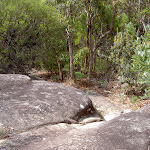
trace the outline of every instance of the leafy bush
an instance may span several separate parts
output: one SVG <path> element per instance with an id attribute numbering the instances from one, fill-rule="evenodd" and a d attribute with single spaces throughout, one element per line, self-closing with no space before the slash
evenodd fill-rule
<path id="1" fill-rule="evenodd" d="M 61 21 L 57 10 L 50 6 L 45 5 L 41 0 L 1 0 L 0 3 L 0 33 L 0 72 L 3 73 L 24 73 L 30 68 L 35 66 L 36 61 L 44 63 L 37 63 L 40 64 L 44 64 L 43 66 L 48 69 L 52 65 L 52 61 L 57 64 L 56 59 L 54 61 L 55 56 L 53 51 L 53 47 L 60 49 L 61 45 L 63 45 L 61 32 L 65 32 L 64 25 Z"/>
<path id="2" fill-rule="evenodd" d="M 135 37 L 136 34 L 135 31 L 134 27 L 132 23 L 128 23 L 130 24 L 127 24 L 124 32 L 120 32 L 115 36 L 114 41 L 114 45 L 115 46 L 111 47 L 111 55 L 110 59 L 114 61 L 114 62 L 117 66 L 119 74 L 119 75 L 123 76 L 126 80 L 130 82 L 134 80 L 135 80 L 135 73 L 132 69 L 132 61 L 133 63 L 132 57 L 134 54 L 135 45 L 134 42 L 136 38 Z"/>
<path id="3" fill-rule="evenodd" d="M 147 26 L 147 30 L 143 36 L 137 38 L 136 35 L 135 29 L 132 23 L 130 23 L 126 25 L 126 28 L 124 32 L 119 32 L 116 36 L 114 41 L 114 45 L 111 49 L 111 57 L 110 57 L 118 67 L 118 71 L 120 75 L 124 77 L 126 81 L 130 83 L 134 83 L 144 85 L 138 87 L 147 87 L 147 89 L 145 89 L 146 93 L 146 97 L 148 95 L 150 95 L 150 26 Z M 139 88 L 138 91 L 140 92 Z"/>
<path id="4" fill-rule="evenodd" d="M 136 47 L 134 50 L 134 54 L 135 53 L 132 58 L 133 63 L 132 64 L 133 68 L 131 69 L 136 72 L 137 78 L 138 83 L 141 84 L 146 84 L 147 86 L 148 92 L 147 90 L 147 95 L 150 95 L 150 26 L 147 26 L 147 30 L 145 34 L 138 39 L 136 41 L 135 39 Z"/>
<path id="5" fill-rule="evenodd" d="M 89 57 L 90 53 L 89 48 L 85 47 L 82 49 L 78 50 L 76 54 L 74 56 L 74 64 L 77 66 L 78 70 L 84 70 L 84 65 L 86 56 Z"/>
<path id="6" fill-rule="evenodd" d="M 75 72 L 76 79 L 77 78 L 86 78 L 86 75 L 84 73 L 80 72 Z"/>

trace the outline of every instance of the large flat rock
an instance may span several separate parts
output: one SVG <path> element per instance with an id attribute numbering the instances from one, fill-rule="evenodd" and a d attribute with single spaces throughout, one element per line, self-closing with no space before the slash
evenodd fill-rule
<path id="1" fill-rule="evenodd" d="M 52 126 L 47 126 L 27 132 L 18 135 L 7 139 L 3 141 L 1 141 L 0 146 L 0 150 L 149 150 L 150 146 L 150 118 L 148 114 L 139 112 L 132 112 L 120 116 L 110 121 L 104 123 L 98 122 L 88 124 L 84 125 L 60 125 L 60 124 Z"/>
<path id="2" fill-rule="evenodd" d="M 111 113 L 114 112 L 120 112 L 120 113 L 124 110 L 122 109 L 121 108 L 117 106 L 113 103 L 107 99 L 105 99 L 107 98 L 103 96 L 98 94 L 90 93 L 89 92 L 89 97 L 92 101 L 94 106 L 97 110 L 99 112 L 104 116 L 108 115 L 111 111 Z"/>
<path id="3" fill-rule="evenodd" d="M 89 92 L 89 97 L 91 100 L 95 109 L 96 109 L 97 113 L 101 114 L 106 121 L 114 119 L 114 118 L 119 116 L 124 113 L 125 113 L 125 111 L 122 107 L 117 105 L 110 101 L 105 97 L 101 95 L 97 94 L 93 92 Z"/>
<path id="4" fill-rule="evenodd" d="M 150 115 L 150 103 L 148 103 L 148 104 L 141 108 L 136 111 L 138 112 L 142 112 L 146 113 Z"/>
<path id="5" fill-rule="evenodd" d="M 4 139 L 0 139 L 0 150 L 150 150 L 150 118 L 149 111 L 150 105 L 148 104 L 143 108 L 138 111 L 124 114 L 109 121 L 103 122 L 97 122 L 85 124 L 65 124 L 68 123 L 72 123 L 81 119 L 82 117 L 94 112 L 91 101 L 87 97 L 84 93 L 74 88 L 55 83 L 48 82 L 44 81 L 31 81 L 30 77 L 18 75 L 0 75 L 0 112 L 0 126 L 4 127 L 13 128 L 18 131 L 22 130 L 21 133 L 17 132 Z M 22 132 L 23 129 L 27 130 Z M 55 123 L 58 124 L 51 125 Z"/>
<path id="6" fill-rule="evenodd" d="M 19 131 L 31 129 L 31 128 L 47 124 L 53 124 L 63 122 L 70 123 L 78 121 L 82 116 L 86 116 L 89 113 L 94 113 L 94 109 L 91 101 L 86 95 L 86 94 L 79 90 L 73 87 L 65 86 L 61 84 L 44 81 L 31 80 L 28 76 L 23 75 L 9 74 L 8 75 L 0 74 L 0 128 L 7 128 L 7 130 L 14 130 Z"/>

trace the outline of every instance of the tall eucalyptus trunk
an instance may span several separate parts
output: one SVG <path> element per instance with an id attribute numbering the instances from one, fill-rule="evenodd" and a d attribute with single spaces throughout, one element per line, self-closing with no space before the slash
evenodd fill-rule
<path id="1" fill-rule="evenodd" d="M 114 7 L 113 12 L 112 19 L 110 25 L 110 30 L 106 31 L 105 33 L 101 33 L 101 35 L 100 35 L 98 40 L 92 49 L 92 46 L 90 50 L 91 51 L 89 63 L 89 66 L 88 79 L 89 84 L 91 79 L 93 68 L 93 62 L 94 56 L 98 47 L 99 47 L 102 41 L 108 34 L 112 33 L 113 29 L 113 25 L 115 17 L 115 10 L 116 12 L 115 6 L 115 2 L 116 1 L 112 0 L 113 6 Z"/>
<path id="2" fill-rule="evenodd" d="M 74 68 L 73 59 L 73 48 L 71 34 L 70 29 L 70 25 L 68 25 L 67 30 L 67 37 L 69 50 L 70 62 L 70 77 L 73 81 L 75 78 Z"/>
<path id="3" fill-rule="evenodd" d="M 72 9 L 71 4 L 68 8 L 67 12 L 68 24 L 66 31 L 67 31 L 67 38 L 69 51 L 70 63 L 70 79 L 73 80 L 75 79 L 74 65 L 73 62 L 73 46 L 71 34 L 70 25 L 69 20 L 71 19 L 71 15 Z"/>
<path id="4" fill-rule="evenodd" d="M 87 32 L 86 43 L 86 47 L 88 47 L 91 52 L 92 50 L 92 37 L 91 39 L 92 35 L 92 24 L 91 9 L 91 1 L 89 0 L 84 0 L 86 10 L 87 16 Z M 86 70 L 88 63 L 88 59 L 89 59 L 87 55 L 87 53 L 85 57 L 84 70 Z"/>

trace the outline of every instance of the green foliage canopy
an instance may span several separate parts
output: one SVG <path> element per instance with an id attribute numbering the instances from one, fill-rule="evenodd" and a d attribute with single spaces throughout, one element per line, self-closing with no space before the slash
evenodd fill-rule
<path id="1" fill-rule="evenodd" d="M 1 12 L 0 21 L 0 55 L 1 59 L 0 64 L 0 71 L 3 73 L 25 73 L 29 69 L 37 64 L 46 64 L 44 67 L 50 68 L 51 64 L 56 62 L 54 53 L 52 48 L 60 49 L 61 45 L 63 48 L 65 45 L 63 41 L 63 34 L 65 31 L 65 27 L 64 20 L 55 8 L 46 5 L 40 0 L 0 0 L 0 14 Z"/>

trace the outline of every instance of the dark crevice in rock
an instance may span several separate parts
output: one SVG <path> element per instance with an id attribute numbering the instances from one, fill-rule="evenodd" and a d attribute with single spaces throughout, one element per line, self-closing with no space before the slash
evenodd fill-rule
<path id="1" fill-rule="evenodd" d="M 95 110 L 92 104 L 92 101 L 91 104 L 87 105 L 83 110 L 77 113 L 77 115 L 72 119 L 75 120 L 78 122 L 79 122 L 79 120 L 83 119 L 81 118 L 86 118 L 94 116 L 97 117 L 99 116 Z"/>

